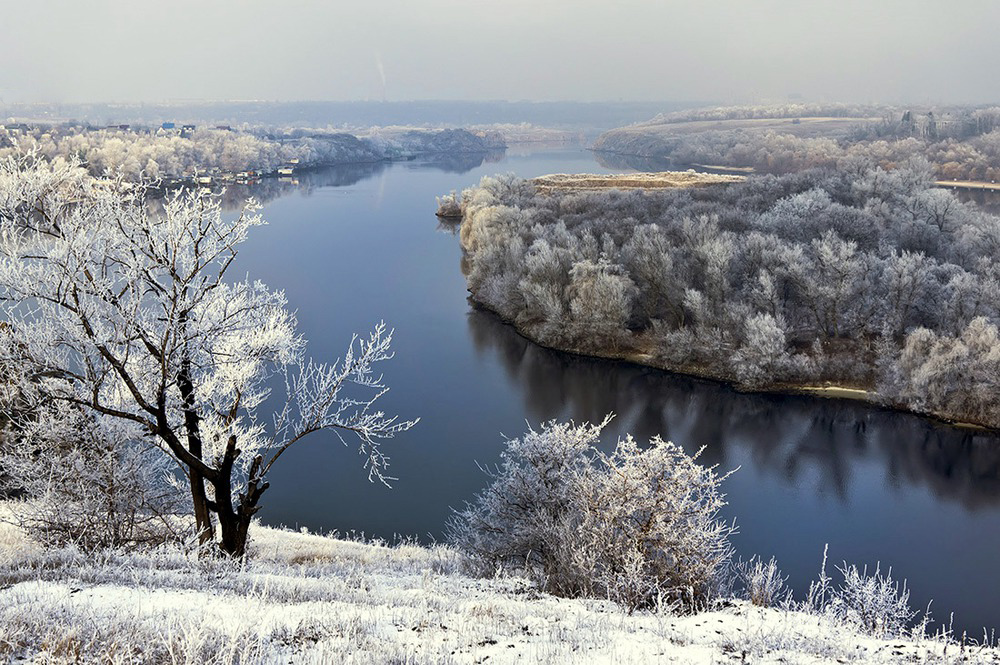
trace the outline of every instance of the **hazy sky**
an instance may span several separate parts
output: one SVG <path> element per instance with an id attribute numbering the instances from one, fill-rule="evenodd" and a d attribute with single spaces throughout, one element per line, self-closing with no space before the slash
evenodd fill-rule
<path id="1" fill-rule="evenodd" d="M 733 101 L 780 100 L 795 92 L 812 100 L 944 102 L 1000 102 L 1000 39 L 1000 3 L 995 0 L 836 0 L 683 0 L 354 0 L 173 0 L 5 0 L 0 25 L 0 101 L 155 101 L 188 99 L 345 100 L 370 99 L 696 100 Z"/>

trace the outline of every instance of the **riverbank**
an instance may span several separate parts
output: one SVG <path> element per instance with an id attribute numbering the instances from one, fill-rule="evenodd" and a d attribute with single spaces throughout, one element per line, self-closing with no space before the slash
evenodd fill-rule
<path id="1" fill-rule="evenodd" d="M 506 318 L 470 293 L 469 300 L 473 305 L 496 317 L 531 343 L 551 351 L 585 357 L 624 362 L 669 373 L 723 384 L 739 392 L 748 393 L 799 395 L 829 399 L 841 399 L 861 402 L 876 408 L 888 409 L 902 413 L 908 413 L 950 426 L 977 431 L 998 432 L 997 428 L 979 423 L 949 419 L 933 412 L 916 410 L 901 404 L 888 403 L 876 392 L 867 388 L 827 383 L 816 385 L 812 382 L 800 384 L 784 383 L 765 384 L 750 388 L 739 384 L 729 375 L 707 367 L 687 365 L 679 366 L 670 364 L 648 351 L 622 349 L 616 350 L 586 350 L 547 344 L 527 330 Z"/>
<path id="2" fill-rule="evenodd" d="M 713 610 L 687 616 L 649 612 L 626 613 L 607 601 L 556 598 L 533 590 L 526 581 L 515 578 L 478 579 L 465 574 L 461 555 L 449 547 L 365 543 L 255 526 L 249 557 L 244 565 L 192 556 L 172 547 L 149 553 L 107 552 L 88 556 L 71 548 L 45 549 L 9 525 L 0 525 L 0 658 L 15 662 L 165 662 L 516 663 L 828 663 L 967 662 L 1000 663 L 997 649 L 963 646 L 942 637 L 877 638 L 831 618 L 790 609 L 761 608 L 736 598 L 719 603 Z"/>
<path id="3" fill-rule="evenodd" d="M 990 135 L 995 125 L 978 117 L 988 115 L 979 110 L 961 107 L 916 109 L 864 107 L 843 108 L 844 116 L 795 116 L 797 110 L 783 105 L 708 109 L 694 112 L 660 115 L 646 122 L 611 129 L 596 138 L 593 150 L 633 158 L 640 164 L 645 160 L 670 161 L 677 164 L 713 164 L 736 168 L 752 167 L 757 173 L 786 174 L 817 168 L 834 168 L 848 160 L 871 160 L 889 171 L 915 159 L 927 159 L 936 170 L 939 187 L 995 190 L 1000 173 Z"/>

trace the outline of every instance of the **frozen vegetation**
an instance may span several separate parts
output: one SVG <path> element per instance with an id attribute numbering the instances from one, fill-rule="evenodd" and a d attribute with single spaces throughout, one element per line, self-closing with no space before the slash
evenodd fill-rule
<path id="1" fill-rule="evenodd" d="M 94 176 L 121 175 L 133 181 L 145 179 L 179 179 L 201 174 L 271 174 L 281 167 L 293 164 L 298 168 L 376 162 L 422 154 L 481 152 L 505 148 L 504 140 L 498 133 L 482 131 L 474 133 L 463 129 L 429 130 L 409 130 L 394 132 L 369 131 L 367 136 L 360 137 L 340 131 L 312 129 L 266 130 L 259 129 L 240 131 L 214 128 L 126 130 L 115 128 L 93 128 L 73 126 L 36 127 L 20 129 L 0 129 L 0 158 L 32 151 L 50 160 L 61 158 L 80 160 Z"/>
<path id="2" fill-rule="evenodd" d="M 604 424 L 576 426 L 552 422 L 509 442 L 501 466 L 491 473 L 494 482 L 464 510 L 456 514 L 450 526 L 450 539 L 468 553 L 482 573 L 512 569 L 522 572 L 540 588 L 556 595 L 608 598 L 630 610 L 663 606 L 689 610 L 702 607 L 716 595 L 732 551 L 727 539 L 734 529 L 718 519 L 717 513 L 725 503 L 719 486 L 725 478 L 698 463 L 678 446 L 655 438 L 642 448 L 630 437 L 621 440 L 610 455 L 598 449 L 597 444 Z"/>
<path id="3" fill-rule="evenodd" d="M 842 159 L 837 168 L 817 169 L 781 176 L 754 176 L 740 182 L 699 188 L 636 189 L 592 192 L 550 191 L 509 175 L 487 178 L 461 195 L 463 267 L 473 298 L 545 346 L 609 357 L 620 357 L 673 370 L 725 380 L 747 389 L 785 389 L 836 385 L 873 400 L 953 420 L 1000 427 L 997 347 L 1000 318 L 1000 220 L 933 187 L 933 167 L 919 157 L 887 170 L 871 156 Z"/>
<path id="4" fill-rule="evenodd" d="M 238 566 L 171 545 L 151 551 L 106 550 L 86 554 L 74 547 L 44 548 L 14 528 L 0 524 L 0 661 L 44 663 L 477 663 L 665 663 L 782 662 L 789 663 L 1000 662 L 996 649 L 922 634 L 868 634 L 854 619 L 845 620 L 832 611 L 818 612 L 781 604 L 769 607 L 733 597 L 698 614 L 677 614 L 661 609 L 626 613 L 607 600 L 558 598 L 535 590 L 528 581 L 517 577 L 472 578 L 460 553 L 450 547 L 362 542 L 256 527 L 247 560 Z"/>
<path id="5" fill-rule="evenodd" d="M 783 174 L 818 167 L 834 167 L 843 160 L 860 157 L 871 159 L 888 169 L 919 156 L 931 162 L 937 179 L 994 182 L 1000 178 L 1000 108 L 888 109 L 884 107 L 798 104 L 800 105 L 727 107 L 663 114 L 650 121 L 606 132 L 595 143 L 594 150 L 668 160 L 678 164 L 699 164 L 752 168 L 763 173 Z"/>
<path id="6" fill-rule="evenodd" d="M 391 357 L 391 332 L 380 324 L 331 365 L 310 361 L 283 295 L 256 281 L 230 282 L 226 274 L 249 231 L 263 223 L 253 202 L 230 218 L 207 190 L 179 190 L 151 209 L 144 188 L 127 182 L 147 169 L 98 181 L 76 161 L 80 153 L 36 144 L 33 153 L 11 152 L 0 164 L 0 287 L 5 307 L 0 339 L 4 427 L 0 457 L 0 657 L 16 662 L 651 662 L 783 661 L 788 662 L 1000 661 L 988 634 L 978 642 L 927 629 L 932 618 L 911 609 L 907 587 L 881 568 L 823 565 L 806 598 L 793 599 L 775 560 L 732 561 L 732 525 L 720 521 L 725 475 L 658 437 L 642 447 L 627 436 L 610 452 L 597 445 L 601 425 L 547 423 L 509 442 L 500 466 L 488 472 L 487 485 L 449 524 L 449 545 L 367 543 L 271 529 L 255 524 L 272 466 L 287 449 L 317 430 L 332 429 L 353 437 L 372 480 L 391 481 L 381 443 L 416 424 L 379 411 L 376 402 L 386 389 L 376 368 Z M 993 260 L 1000 243 L 1000 222 L 933 188 L 932 166 L 917 159 L 888 170 L 878 159 L 855 157 L 831 168 L 783 176 L 560 176 L 527 181 L 503 175 L 439 200 L 443 211 L 463 215 L 461 237 L 472 295 L 544 344 L 708 375 L 758 390 L 835 382 L 919 411 L 995 426 L 1000 277 Z M 380 154 L 460 150 L 467 139 L 461 132 L 401 133 L 347 141 L 318 132 L 289 139 L 368 147 Z M 252 163 L 269 141 L 219 130 L 192 139 L 213 155 L 238 144 Z"/>

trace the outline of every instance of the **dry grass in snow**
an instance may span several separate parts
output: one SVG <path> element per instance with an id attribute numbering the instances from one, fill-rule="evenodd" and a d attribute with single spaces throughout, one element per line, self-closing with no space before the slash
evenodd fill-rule
<path id="1" fill-rule="evenodd" d="M 675 616 L 667 612 L 626 614 L 610 602 L 564 599 L 537 593 L 523 580 L 508 578 L 485 580 L 465 576 L 463 558 L 451 548 L 359 543 L 257 526 L 248 562 L 239 566 L 170 549 L 145 554 L 116 552 L 88 556 L 72 549 L 40 550 L 8 527 L 0 528 L 0 662 L 329 663 L 666 663 L 1000 662 L 995 650 L 962 648 L 938 639 L 882 640 L 862 635 L 830 619 L 793 611 L 760 608 L 735 600 L 718 609 L 690 616 Z"/>
<path id="2" fill-rule="evenodd" d="M 556 193 L 596 191 L 611 189 L 651 189 L 695 187 L 744 181 L 746 176 L 734 175 L 721 175 L 689 171 L 668 171 L 666 172 L 618 174 L 614 175 L 590 174 L 553 174 L 541 176 L 530 180 L 538 192 L 547 194 Z"/>

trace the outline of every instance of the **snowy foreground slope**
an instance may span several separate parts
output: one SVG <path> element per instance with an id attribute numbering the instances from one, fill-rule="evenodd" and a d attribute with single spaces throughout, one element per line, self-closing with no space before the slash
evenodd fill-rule
<path id="1" fill-rule="evenodd" d="M 10 526 L 0 525 L 0 662 L 341 663 L 669 663 L 1000 662 L 997 650 L 964 647 L 938 639 L 884 640 L 866 637 L 827 619 L 796 612 L 756 608 L 741 600 L 696 616 L 644 613 L 629 616 L 608 602 L 561 599 L 537 593 L 519 579 L 482 580 L 463 575 L 461 556 L 446 547 L 382 546 L 256 527 L 249 561 L 241 568 L 216 560 L 201 560 L 175 550 L 146 554 L 109 553 L 94 557 L 70 549 L 43 550 Z"/>

